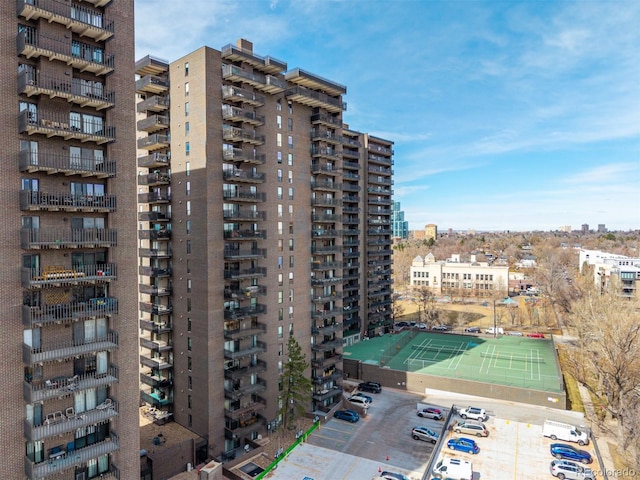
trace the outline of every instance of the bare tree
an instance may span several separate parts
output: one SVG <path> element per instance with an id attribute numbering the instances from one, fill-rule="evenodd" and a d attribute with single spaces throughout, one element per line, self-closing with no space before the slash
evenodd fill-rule
<path id="1" fill-rule="evenodd" d="M 620 444 L 636 460 L 636 465 L 640 463 L 640 303 L 637 298 L 629 300 L 618 295 L 615 287 L 601 294 L 591 284 L 583 290 L 583 297 L 575 303 L 570 319 L 571 325 L 577 333 L 578 341 L 571 349 L 568 368 L 570 373 L 589 390 L 618 422 L 618 433 Z"/>
<path id="2" fill-rule="evenodd" d="M 392 311 L 391 309 L 392 321 L 395 323 L 404 313 L 405 308 L 400 299 L 401 295 L 398 293 L 393 293 L 392 296 Z"/>
<path id="3" fill-rule="evenodd" d="M 430 328 L 434 319 L 437 318 L 436 299 L 434 295 L 428 287 L 417 287 L 414 291 L 413 301 L 418 305 L 419 321 L 426 323 Z"/>

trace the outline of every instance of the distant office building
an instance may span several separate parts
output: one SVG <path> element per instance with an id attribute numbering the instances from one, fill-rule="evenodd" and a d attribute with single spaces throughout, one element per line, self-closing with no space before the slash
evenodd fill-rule
<path id="1" fill-rule="evenodd" d="M 407 239 L 409 231 L 408 228 L 408 221 L 404 221 L 404 211 L 401 210 L 400 206 L 400 202 L 393 202 L 392 210 L 391 214 L 392 228 L 392 234 L 394 238 Z"/>
<path id="2" fill-rule="evenodd" d="M 568 233 L 572 231 L 571 226 L 572 225 L 563 225 L 565 226 L 560 226 L 558 230 L 561 232 L 563 232 Z"/>
<path id="3" fill-rule="evenodd" d="M 497 292 L 501 292 L 506 295 L 509 283 L 509 265 L 491 265 L 487 262 L 477 262 L 473 254 L 468 262 L 460 262 L 460 255 L 454 255 L 445 261 L 436 261 L 433 254 L 429 253 L 424 259 L 420 255 L 414 259 L 410 268 L 410 285 L 418 287 L 428 287 L 434 295 L 483 296 L 491 296 Z"/>
<path id="4" fill-rule="evenodd" d="M 589 225 L 587 224 L 582 224 L 581 228 L 581 232 L 584 234 L 588 234 L 589 232 Z"/>
<path id="5" fill-rule="evenodd" d="M 313 384 L 308 411 L 327 412 L 342 401 L 342 346 L 383 332 L 391 326 L 392 190 L 393 142 L 349 129 L 343 122 L 345 86 L 297 68 L 289 70 L 285 61 L 254 53 L 252 42 L 241 40 L 217 50 L 205 46 L 171 63 L 148 56 L 136 62 L 138 103 L 138 182 L 140 329 L 141 401 L 208 440 L 197 456 L 227 459 L 245 454 L 257 440 L 279 426 L 283 369 L 288 336 L 295 336 L 310 364 L 308 374 Z"/>
<path id="6" fill-rule="evenodd" d="M 606 233 L 607 231 L 605 224 L 598 224 L 598 225 L 597 229 L 598 233 Z"/>
<path id="7" fill-rule="evenodd" d="M 581 273 L 587 265 L 593 269 L 593 275 L 594 283 L 604 290 L 608 288 L 611 282 L 612 277 L 618 277 L 623 296 L 632 297 L 636 291 L 638 282 L 640 283 L 640 257 L 631 257 L 594 250 L 581 249 L 579 253 L 579 268 Z"/>
<path id="8" fill-rule="evenodd" d="M 437 238 L 437 225 L 435 224 L 427 224 L 425 227 L 425 239 L 429 240 L 430 239 L 436 240 Z"/>

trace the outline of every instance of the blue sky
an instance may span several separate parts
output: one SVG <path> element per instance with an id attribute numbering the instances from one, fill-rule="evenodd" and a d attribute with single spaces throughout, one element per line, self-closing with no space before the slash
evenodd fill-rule
<path id="1" fill-rule="evenodd" d="M 218 49 L 243 37 L 253 42 L 255 54 L 268 55 L 347 86 L 345 121 L 351 128 L 395 141 L 394 200 L 400 201 L 411 229 L 423 228 L 426 223 L 436 223 L 440 230 L 552 230 L 564 225 L 572 226 L 605 224 L 609 230 L 640 229 L 640 5 L 639 1 L 568 1 L 268 0 L 191 0 L 187 3 L 167 0 L 136 0 L 136 57 L 150 54 L 172 61 L 204 45 Z"/>

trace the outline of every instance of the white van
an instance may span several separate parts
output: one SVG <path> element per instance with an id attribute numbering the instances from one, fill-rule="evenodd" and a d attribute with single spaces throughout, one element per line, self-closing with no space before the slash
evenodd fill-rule
<path id="1" fill-rule="evenodd" d="M 545 420 L 543 427 L 543 436 L 549 437 L 553 440 L 559 440 L 575 442 L 582 446 L 589 444 L 589 439 L 586 431 L 580 429 L 573 425 L 549 420 Z"/>
<path id="2" fill-rule="evenodd" d="M 473 470 L 471 462 L 455 458 L 445 457 L 438 461 L 438 462 L 433 469 L 433 475 L 437 478 L 445 478 L 455 480 L 472 480 L 473 476 Z"/>
<path id="3" fill-rule="evenodd" d="M 504 334 L 504 330 L 501 326 L 496 329 L 493 327 L 489 328 L 488 328 L 483 331 L 487 334 L 495 334 L 497 330 L 497 334 L 503 335 Z"/>

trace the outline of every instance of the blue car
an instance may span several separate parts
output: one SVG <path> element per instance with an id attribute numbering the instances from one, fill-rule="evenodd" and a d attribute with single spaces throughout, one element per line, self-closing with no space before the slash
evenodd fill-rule
<path id="1" fill-rule="evenodd" d="M 570 445 L 566 444 L 556 443 L 550 444 L 550 451 L 551 455 L 558 459 L 565 459 L 577 461 L 587 464 L 589 464 L 592 462 L 592 458 L 588 451 L 580 450 Z"/>
<path id="2" fill-rule="evenodd" d="M 356 423 L 359 419 L 359 415 L 356 411 L 345 409 L 347 410 L 339 410 L 334 413 L 334 417 L 340 419 L 348 421 L 352 423 Z"/>
<path id="3" fill-rule="evenodd" d="M 474 440 L 467 438 L 463 437 L 459 437 L 450 439 L 447 443 L 447 447 L 452 450 L 456 450 L 468 453 L 475 454 L 479 453 L 479 448 L 477 444 Z"/>

